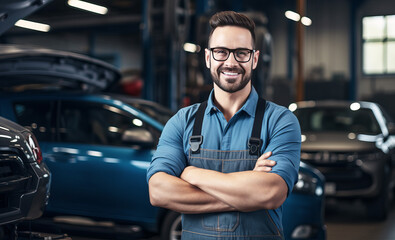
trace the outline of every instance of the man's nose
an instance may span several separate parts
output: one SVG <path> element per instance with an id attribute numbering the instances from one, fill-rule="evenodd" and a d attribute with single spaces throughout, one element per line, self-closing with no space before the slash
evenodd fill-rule
<path id="1" fill-rule="evenodd" d="M 235 58 L 234 52 L 230 52 L 228 58 L 225 62 L 225 65 L 237 65 L 238 63 L 236 59 Z"/>

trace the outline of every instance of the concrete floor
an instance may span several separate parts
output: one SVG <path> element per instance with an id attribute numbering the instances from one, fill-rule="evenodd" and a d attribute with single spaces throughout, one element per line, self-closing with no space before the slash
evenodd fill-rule
<path id="1" fill-rule="evenodd" d="M 368 219 L 365 214 L 365 209 L 363 205 L 358 203 L 355 204 L 347 203 L 336 204 L 336 208 L 332 207 L 327 208 L 326 216 L 327 234 L 327 240 L 377 240 L 395 240 L 395 204 L 393 204 L 387 220 L 382 222 L 375 222 Z"/>
<path id="2" fill-rule="evenodd" d="M 336 203 L 336 205 L 332 204 L 328 205 L 326 213 L 327 236 L 327 240 L 391 240 L 395 240 L 395 204 L 393 204 L 387 220 L 382 222 L 378 222 L 370 221 L 365 215 L 365 210 L 362 204 L 356 203 Z M 68 235 L 74 240 L 90 240 L 113 239 L 108 237 L 108 235 L 102 238 L 95 235 L 95 237 L 84 234 L 84 236 L 71 234 Z M 159 237 L 153 236 L 154 237 L 140 238 L 134 240 L 159 240 Z"/>

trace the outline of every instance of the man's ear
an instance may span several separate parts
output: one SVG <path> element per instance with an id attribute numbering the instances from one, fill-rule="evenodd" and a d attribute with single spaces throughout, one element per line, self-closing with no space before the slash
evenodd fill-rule
<path id="1" fill-rule="evenodd" d="M 259 54 L 260 54 L 259 50 L 256 50 L 253 56 L 254 60 L 253 58 L 254 62 L 253 64 L 253 68 L 254 70 L 257 66 L 259 58 Z"/>
<path id="2" fill-rule="evenodd" d="M 211 65 L 210 56 L 210 50 L 206 48 L 205 51 L 205 57 L 206 67 L 210 69 Z"/>

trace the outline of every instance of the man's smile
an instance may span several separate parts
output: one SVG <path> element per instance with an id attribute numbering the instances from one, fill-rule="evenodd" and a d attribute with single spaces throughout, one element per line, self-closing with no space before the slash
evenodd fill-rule
<path id="1" fill-rule="evenodd" d="M 227 78 L 236 78 L 240 75 L 244 73 L 243 69 L 235 68 L 231 68 L 221 67 L 223 68 L 219 68 L 219 73 L 223 75 Z"/>
<path id="2" fill-rule="evenodd" d="M 220 72 L 223 74 L 229 76 L 236 76 L 240 73 L 234 72 Z"/>

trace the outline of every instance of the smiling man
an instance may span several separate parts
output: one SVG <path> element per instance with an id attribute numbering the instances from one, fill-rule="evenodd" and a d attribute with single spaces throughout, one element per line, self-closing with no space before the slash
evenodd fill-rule
<path id="1" fill-rule="evenodd" d="M 210 20 L 211 30 L 208 47 L 205 51 L 206 66 L 210 71 L 214 84 L 214 88 L 206 102 L 181 109 L 165 126 L 156 151 L 147 174 L 151 204 L 183 213 L 182 224 L 182 239 L 283 239 L 282 214 L 282 205 L 297 180 L 300 154 L 300 129 L 296 117 L 285 108 L 259 98 L 251 83 L 251 75 L 258 63 L 259 51 L 254 50 L 255 37 L 253 21 L 244 15 L 236 12 L 227 11 L 215 14 Z"/>

